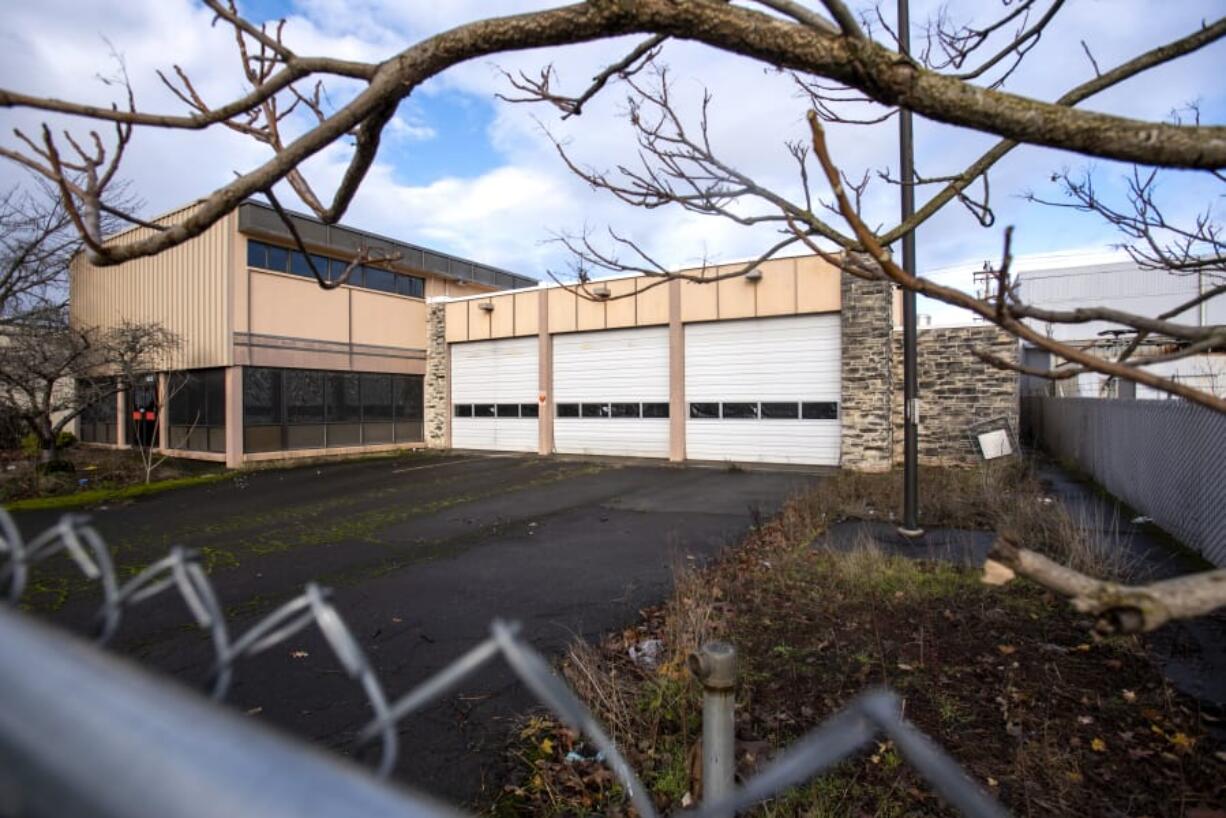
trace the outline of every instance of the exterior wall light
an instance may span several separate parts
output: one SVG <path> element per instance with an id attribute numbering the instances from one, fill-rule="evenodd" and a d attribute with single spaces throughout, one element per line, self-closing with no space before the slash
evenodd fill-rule
<path id="1" fill-rule="evenodd" d="M 756 268 L 747 272 L 744 277 L 747 281 L 755 283 L 759 282 L 763 276 L 761 269 Z"/>
<path id="2" fill-rule="evenodd" d="M 488 301 L 486 302 L 481 302 L 478 306 L 480 310 L 487 312 L 492 312 L 494 309 L 494 304 Z"/>
<path id="3" fill-rule="evenodd" d="M 606 299 L 611 296 L 611 292 L 606 286 L 599 286 L 592 290 L 594 297 L 601 299 Z"/>

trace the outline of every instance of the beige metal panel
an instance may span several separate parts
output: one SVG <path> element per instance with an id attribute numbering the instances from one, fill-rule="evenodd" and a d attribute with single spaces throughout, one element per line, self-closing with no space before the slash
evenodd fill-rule
<path id="1" fill-rule="evenodd" d="M 453 302 L 445 305 L 445 324 L 446 342 L 451 343 L 460 342 L 468 340 L 468 302 Z"/>
<path id="2" fill-rule="evenodd" d="M 486 299 L 467 301 L 468 312 L 469 340 L 482 340 L 491 338 L 491 312 L 480 308 L 480 306 Z"/>
<path id="3" fill-rule="evenodd" d="M 593 300 L 590 287 L 585 291 L 570 292 L 570 297 L 576 300 L 577 329 L 581 331 L 592 330 L 598 330 L 606 328 L 606 305 L 604 301 Z"/>
<path id="4" fill-rule="evenodd" d="M 71 318 L 79 325 L 109 327 L 124 321 L 158 322 L 182 338 L 182 347 L 157 364 L 161 368 L 184 368 L 222 366 L 229 362 L 228 289 L 236 239 L 235 216 L 231 214 L 191 241 L 151 257 L 138 259 L 110 267 L 95 267 L 80 253 L 70 265 Z M 154 235 L 152 228 L 137 227 L 109 239 L 107 243 L 119 245 Z M 159 218 L 159 224 L 174 225 L 191 216 L 200 206 L 193 205 Z"/>
<path id="5" fill-rule="evenodd" d="M 747 279 L 742 275 L 718 281 L 718 304 L 719 318 L 724 320 L 753 317 L 756 311 L 756 283 Z M 726 265 L 719 268 L 719 274 L 729 274 L 738 272 L 745 265 Z"/>
<path id="6" fill-rule="evenodd" d="M 892 322 L 895 327 L 901 327 L 903 323 L 903 291 L 899 288 L 895 286 L 892 296 Z"/>
<path id="7" fill-rule="evenodd" d="M 840 274 L 839 270 L 816 256 L 805 256 L 796 258 L 797 272 L 797 313 L 808 313 L 838 311 L 841 307 Z"/>
<path id="8" fill-rule="evenodd" d="M 609 289 L 611 298 L 606 302 L 606 326 L 609 328 L 632 327 L 637 325 L 637 313 L 636 298 L 633 294 L 636 289 L 636 279 L 625 279 L 607 282 L 605 286 Z"/>
<path id="9" fill-rule="evenodd" d="M 351 371 L 360 372 L 375 372 L 425 375 L 426 361 L 419 359 L 407 359 L 388 356 L 372 355 L 367 355 L 355 353 L 351 357 Z"/>
<path id="10" fill-rule="evenodd" d="M 713 283 L 704 283 L 685 280 L 681 284 L 680 288 L 681 310 L 681 321 L 686 322 L 713 320 L 719 317 L 717 306 L 718 300 L 717 285 Z"/>
<path id="11" fill-rule="evenodd" d="M 252 333 L 298 338 L 308 338 L 349 342 L 350 322 L 350 289 L 322 290 L 314 280 L 269 272 L 252 272 L 250 276 L 251 328 Z"/>
<path id="12" fill-rule="evenodd" d="M 549 331 L 553 333 L 570 332 L 576 330 L 576 318 L 577 300 L 572 293 L 563 288 L 559 287 L 548 290 L 548 307 L 549 311 L 548 320 Z"/>
<path id="13" fill-rule="evenodd" d="M 490 337 L 495 338 L 511 337 L 515 334 L 515 299 L 513 295 L 511 295 L 487 299 L 494 306 L 494 310 L 489 314 L 490 320 Z"/>
<path id="14" fill-rule="evenodd" d="M 669 323 L 670 286 L 667 280 L 652 278 L 639 278 L 637 282 L 638 293 L 636 297 L 636 305 L 637 325 L 645 326 Z"/>
<path id="15" fill-rule="evenodd" d="M 515 321 L 514 332 L 516 336 L 534 335 L 538 333 L 542 299 L 539 291 L 518 292 L 513 296 Z"/>
<path id="16" fill-rule="evenodd" d="M 773 261 L 761 266 L 763 276 L 756 286 L 756 314 L 760 317 L 780 315 L 790 315 L 796 313 L 796 259 L 783 259 L 777 261 Z"/>
<path id="17" fill-rule="evenodd" d="M 418 299 L 355 289 L 352 292 L 352 343 L 422 349 L 426 347 L 426 305 Z"/>

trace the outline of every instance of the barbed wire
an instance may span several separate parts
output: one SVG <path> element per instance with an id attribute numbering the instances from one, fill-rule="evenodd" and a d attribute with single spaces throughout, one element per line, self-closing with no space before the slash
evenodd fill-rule
<path id="1" fill-rule="evenodd" d="M 401 697 L 390 702 L 376 672 L 331 599 L 331 591 L 313 583 L 234 639 L 198 551 L 179 546 L 120 585 L 107 544 L 84 515 L 69 514 L 27 543 L 9 512 L 0 508 L 0 598 L 16 605 L 29 584 L 32 568 L 64 552 L 87 580 L 97 582 L 104 596 L 95 617 L 95 641 L 105 646 L 119 631 L 127 609 L 175 590 L 197 625 L 212 641 L 214 660 L 207 682 L 212 699 L 223 702 L 241 660 L 269 649 L 315 625 L 348 677 L 361 685 L 373 716 L 355 738 L 354 750 L 360 752 L 378 739 L 381 751 L 374 775 L 388 778 L 399 755 L 399 722 L 437 699 L 486 665 L 500 657 L 531 693 L 567 727 L 586 737 L 598 749 L 641 818 L 658 818 L 654 803 L 639 777 L 597 719 L 543 657 L 520 636 L 519 624 L 496 620 L 490 624 L 490 636 Z M 867 692 L 807 734 L 725 799 L 698 807 L 694 818 L 720 818 L 739 812 L 809 780 L 856 753 L 884 734 L 939 795 L 965 815 L 981 818 L 1006 818 L 1007 814 L 937 744 L 903 718 L 901 703 L 893 692 L 883 689 Z M 418 800 L 409 792 L 415 811 L 442 816 L 427 799 Z"/>

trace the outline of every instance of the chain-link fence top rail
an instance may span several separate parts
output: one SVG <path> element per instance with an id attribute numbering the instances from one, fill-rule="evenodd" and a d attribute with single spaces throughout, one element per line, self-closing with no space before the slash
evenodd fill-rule
<path id="1" fill-rule="evenodd" d="M 324 588 L 313 584 L 235 638 L 195 550 L 178 547 L 121 585 L 106 543 L 83 515 L 67 514 L 56 524 L 26 543 L 10 514 L 0 508 L 0 597 L 15 605 L 21 598 L 35 567 L 61 552 L 89 579 L 98 582 L 104 597 L 96 616 L 95 640 L 103 645 L 119 631 L 126 610 L 166 593 L 178 593 L 196 623 L 210 638 L 215 658 L 208 683 L 213 700 L 223 700 L 242 659 L 281 643 L 312 625 L 318 628 L 346 674 L 363 689 L 373 717 L 355 739 L 358 751 L 378 742 L 382 748 L 375 774 L 386 779 L 396 762 L 402 720 L 442 696 L 480 668 L 501 657 L 538 700 L 571 729 L 584 735 L 597 746 L 641 818 L 657 818 L 654 803 L 635 772 L 601 725 L 540 654 L 521 638 L 517 624 L 493 621 L 489 637 L 441 671 L 394 701 L 390 701 L 376 672 Z M 900 700 L 887 689 L 867 692 L 798 741 L 727 798 L 692 811 L 695 818 L 718 818 L 746 809 L 808 780 L 868 746 L 882 733 L 892 739 L 901 753 L 947 802 L 968 816 L 1006 816 L 1004 810 L 978 787 L 934 742 L 902 718 Z M 405 814 L 440 816 L 454 813 L 420 794 L 404 791 Z M 3 716 L 6 701 L 0 691 L 0 749 L 7 751 L 18 744 L 5 735 L 23 717 L 19 712 Z M 202 793 L 184 793 L 181 815 L 215 814 L 213 809 L 198 805 Z M 99 713 L 100 718 L 115 718 L 116 746 L 122 745 L 123 714 Z M 55 769 L 59 755 L 49 752 L 50 776 L 72 777 L 73 769 Z M 335 763 L 336 786 L 344 787 L 349 771 L 338 758 Z M 23 656 L 0 656 L 0 663 L 17 673 Z M 235 735 L 234 753 L 243 754 L 248 746 Z M 0 815 L 6 812 L 0 787 Z M 192 764 L 198 759 L 182 758 L 181 764 Z M 250 758 L 257 767 L 263 759 Z"/>

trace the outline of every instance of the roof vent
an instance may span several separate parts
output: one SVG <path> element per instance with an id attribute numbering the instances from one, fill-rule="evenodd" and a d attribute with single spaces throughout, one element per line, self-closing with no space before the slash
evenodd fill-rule
<path id="1" fill-rule="evenodd" d="M 494 309 L 494 304 L 489 301 L 478 303 L 478 308 L 486 312 L 492 312 Z"/>
<path id="2" fill-rule="evenodd" d="M 761 280 L 763 275 L 761 269 L 755 268 L 746 273 L 744 277 L 747 281 L 753 282 L 757 282 Z"/>

